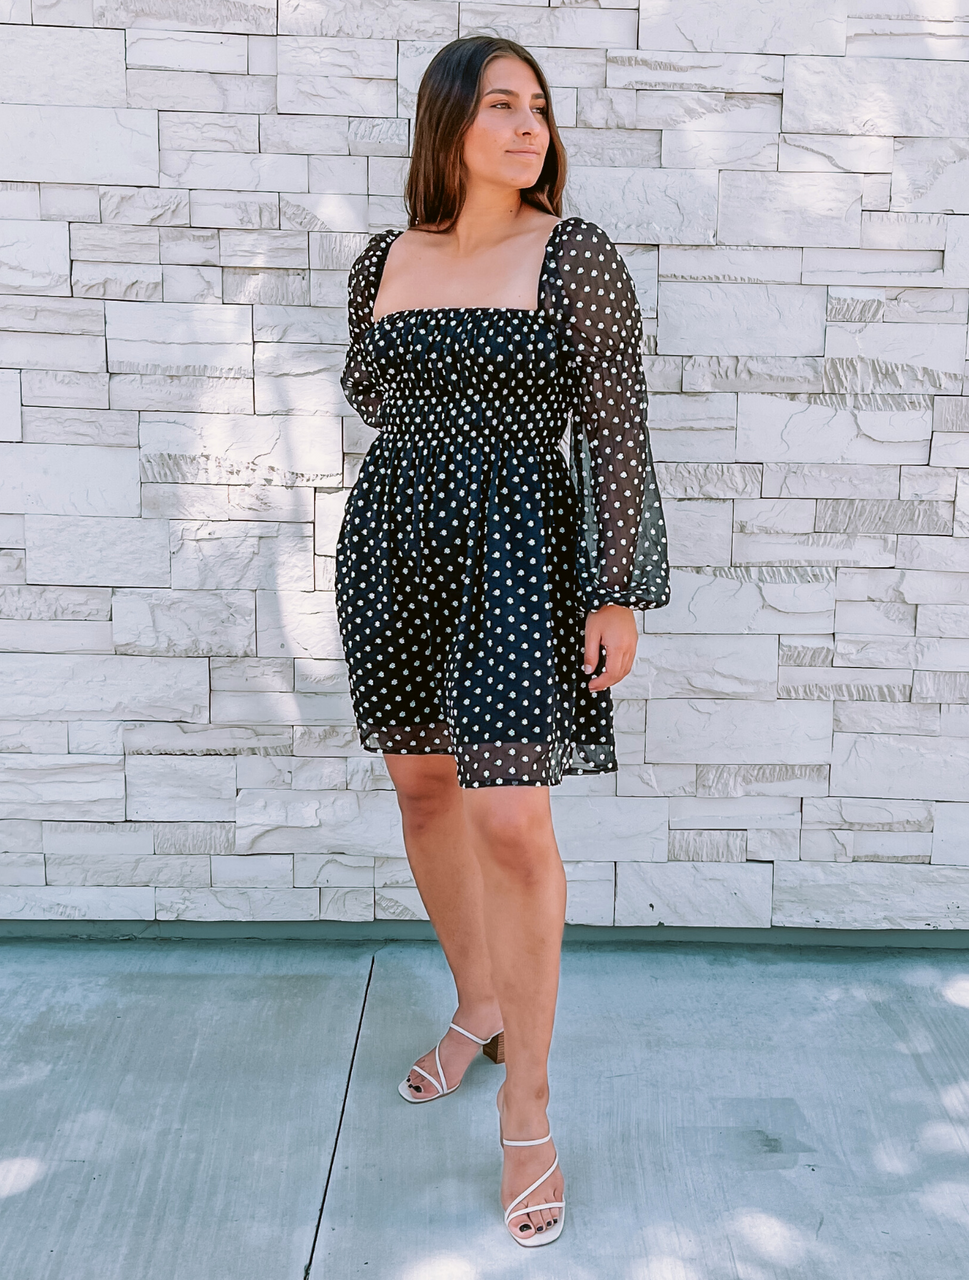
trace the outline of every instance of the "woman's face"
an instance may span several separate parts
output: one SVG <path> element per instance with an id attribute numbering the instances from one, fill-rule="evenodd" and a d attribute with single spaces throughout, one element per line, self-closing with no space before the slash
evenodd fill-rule
<path id="1" fill-rule="evenodd" d="M 492 60 L 484 69 L 481 100 L 477 115 L 465 136 L 463 158 L 469 178 L 508 186 L 519 190 L 533 186 L 540 177 L 549 141 L 546 100 L 534 72 L 527 64 L 512 56 L 503 56 Z"/>

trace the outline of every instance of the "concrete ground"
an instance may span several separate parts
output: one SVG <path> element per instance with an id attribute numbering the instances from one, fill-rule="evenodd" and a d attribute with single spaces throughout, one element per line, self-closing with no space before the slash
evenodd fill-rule
<path id="1" fill-rule="evenodd" d="M 969 954 L 961 951 L 836 949 L 685 944 L 567 947 L 552 1068 L 552 1120 L 567 1178 L 568 1220 L 562 1239 L 545 1249 L 522 1251 L 502 1231 L 497 1195 L 500 1160 L 493 1097 L 503 1072 L 479 1057 L 456 1095 L 426 1108 L 407 1106 L 395 1093 L 412 1060 L 443 1032 L 453 1005 L 441 953 L 429 943 L 249 942 L 83 942 L 15 940 L 0 943 L 0 1272 L 4 1280 L 627 1280 L 964 1280 L 969 1273 Z"/>

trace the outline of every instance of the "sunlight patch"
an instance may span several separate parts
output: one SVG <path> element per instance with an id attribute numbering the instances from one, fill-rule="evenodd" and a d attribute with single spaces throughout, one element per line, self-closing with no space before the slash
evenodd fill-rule
<path id="1" fill-rule="evenodd" d="M 439 1254 L 416 1263 L 403 1274 L 400 1280 L 478 1280 L 478 1270 L 472 1263 L 456 1254 Z"/>
<path id="2" fill-rule="evenodd" d="M 790 1266 L 800 1261 L 807 1251 L 807 1244 L 800 1231 L 772 1215 L 758 1211 L 750 1211 L 737 1214 L 730 1227 L 738 1233 L 755 1252 L 765 1259 L 779 1265 Z"/>
<path id="3" fill-rule="evenodd" d="M 46 1168 L 44 1162 L 33 1158 L 22 1157 L 0 1160 L 0 1198 L 5 1198 L 21 1193 L 26 1190 L 41 1178 Z"/>
<path id="4" fill-rule="evenodd" d="M 674 1256 L 655 1255 L 636 1265 L 629 1275 L 629 1280 L 701 1280 L 695 1269 L 681 1259 Z"/>
<path id="5" fill-rule="evenodd" d="M 942 988 L 943 997 L 951 1003 L 960 1007 L 969 1008 L 969 975 L 959 975 L 949 980 Z"/>

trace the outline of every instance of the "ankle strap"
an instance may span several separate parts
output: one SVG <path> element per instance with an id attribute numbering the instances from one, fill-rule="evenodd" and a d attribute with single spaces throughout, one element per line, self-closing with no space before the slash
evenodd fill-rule
<path id="1" fill-rule="evenodd" d="M 453 1021 L 448 1024 L 450 1028 L 455 1030 L 480 1045 L 484 1045 L 490 1042 L 494 1037 L 490 1037 L 486 1039 L 481 1039 L 456 1024 Z"/>
<path id="2" fill-rule="evenodd" d="M 551 1140 L 551 1131 L 546 1136 L 540 1139 L 532 1140 L 514 1140 L 502 1139 L 502 1145 L 516 1147 L 524 1147 L 541 1145 Z"/>

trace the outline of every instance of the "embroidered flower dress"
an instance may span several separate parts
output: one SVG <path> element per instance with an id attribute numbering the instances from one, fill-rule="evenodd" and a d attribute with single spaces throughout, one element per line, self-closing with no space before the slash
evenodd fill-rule
<path id="1" fill-rule="evenodd" d="M 641 315 L 630 275 L 609 236 L 593 223 L 572 216 L 555 224 L 544 250 L 536 309 L 446 306 L 395 311 L 373 322 L 373 305 L 395 229 L 376 234 L 352 266 L 349 281 L 350 346 L 341 382 L 349 403 L 378 433 L 349 498 L 337 549 L 337 604 L 356 719 L 363 744 L 370 751 L 453 754 L 461 786 L 556 785 L 565 774 L 616 770 L 611 694 L 590 694 L 583 666 L 585 616 L 608 602 L 645 610 L 665 605 L 670 597 L 665 527 L 648 444 Z M 559 446 L 568 438 L 570 461 Z"/>

